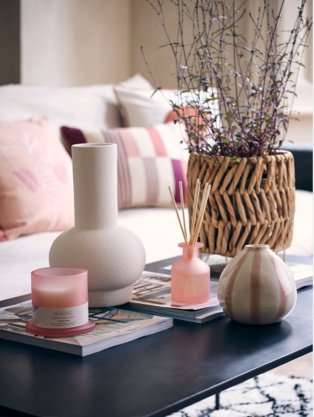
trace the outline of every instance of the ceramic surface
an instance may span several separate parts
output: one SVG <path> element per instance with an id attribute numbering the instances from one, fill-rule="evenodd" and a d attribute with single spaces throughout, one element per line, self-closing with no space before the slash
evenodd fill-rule
<path id="1" fill-rule="evenodd" d="M 268 245 L 247 245 L 240 253 L 227 264 L 220 277 L 218 288 L 218 298 L 222 307 L 227 315 L 232 319 L 238 322 L 246 324 L 269 324 L 279 322 L 291 312 L 295 305 L 297 295 L 296 288 L 292 274 L 286 264 L 270 249 Z"/>

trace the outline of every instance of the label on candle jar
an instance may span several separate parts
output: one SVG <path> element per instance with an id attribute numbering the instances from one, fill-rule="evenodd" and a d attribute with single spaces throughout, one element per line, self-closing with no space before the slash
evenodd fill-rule
<path id="1" fill-rule="evenodd" d="M 54 329 L 78 327 L 84 325 L 88 322 L 88 302 L 80 305 L 69 307 L 60 307 L 56 308 L 46 307 L 38 307 L 33 305 L 33 323 L 38 327 Z"/>

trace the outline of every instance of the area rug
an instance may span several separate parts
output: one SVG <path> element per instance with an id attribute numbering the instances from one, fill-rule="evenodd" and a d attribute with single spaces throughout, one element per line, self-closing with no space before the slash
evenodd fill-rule
<path id="1" fill-rule="evenodd" d="M 277 417 L 308 417 L 312 416 L 312 412 L 313 382 L 309 379 L 297 377 L 292 377 L 268 372 L 220 393 L 220 408 L 215 411 L 215 397 L 210 397 L 171 415 L 171 417 Z"/>

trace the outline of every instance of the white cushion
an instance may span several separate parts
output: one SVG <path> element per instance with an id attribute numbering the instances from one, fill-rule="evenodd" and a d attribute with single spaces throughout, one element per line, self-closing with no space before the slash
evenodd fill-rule
<path id="1" fill-rule="evenodd" d="M 193 109 L 196 103 L 201 103 L 216 116 L 219 111 L 217 100 L 212 100 L 212 94 L 215 94 L 214 90 L 207 92 L 200 92 L 196 91 L 190 92 L 180 92 L 177 90 L 155 90 L 152 88 L 135 87 L 131 84 L 122 83 L 115 86 L 114 89 L 117 96 L 124 125 L 128 127 L 147 127 L 167 122 L 172 120 L 177 117 L 173 110 L 172 105 L 174 104 L 181 108 L 189 107 Z"/>
<path id="2" fill-rule="evenodd" d="M 55 87 L 12 85 L 4 86 L 0 87 L 0 121 L 15 121 L 25 119 L 31 116 L 43 115 L 48 117 L 54 125 L 55 131 L 62 125 L 73 124 L 82 128 L 91 129 L 97 128 L 118 127 L 121 123 L 116 98 L 111 84 L 106 85 L 102 85 L 75 87 Z"/>
<path id="3" fill-rule="evenodd" d="M 159 124 L 164 123 L 168 115 L 172 110 L 169 100 L 175 100 L 174 90 L 167 90 L 157 91 L 155 94 L 153 88 L 133 88 L 133 86 L 122 84 L 115 86 L 115 92 L 117 96 L 124 125 L 127 127 L 148 127 Z"/>
<path id="4" fill-rule="evenodd" d="M 136 74 L 124 81 L 117 84 L 117 86 L 132 87 L 132 88 L 151 89 L 153 88 L 151 84 L 141 75 L 140 74 Z"/>

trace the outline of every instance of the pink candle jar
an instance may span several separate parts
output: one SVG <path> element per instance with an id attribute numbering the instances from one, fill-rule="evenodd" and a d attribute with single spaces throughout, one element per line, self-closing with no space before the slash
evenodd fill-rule
<path id="1" fill-rule="evenodd" d="M 86 269 L 66 267 L 48 267 L 35 270 L 31 272 L 32 304 L 33 308 L 32 319 L 27 324 L 26 329 L 33 334 L 54 337 L 59 337 L 70 336 L 88 332 L 94 327 L 95 323 L 89 320 L 88 315 L 88 274 Z"/>
<path id="2" fill-rule="evenodd" d="M 177 245 L 183 249 L 183 256 L 172 265 L 171 274 L 171 299 L 173 304 L 181 305 L 194 304 L 199 304 L 207 302 L 210 296 L 210 269 L 208 265 L 199 258 L 199 250 L 203 245 L 199 243 L 192 245 L 181 243 Z"/>

